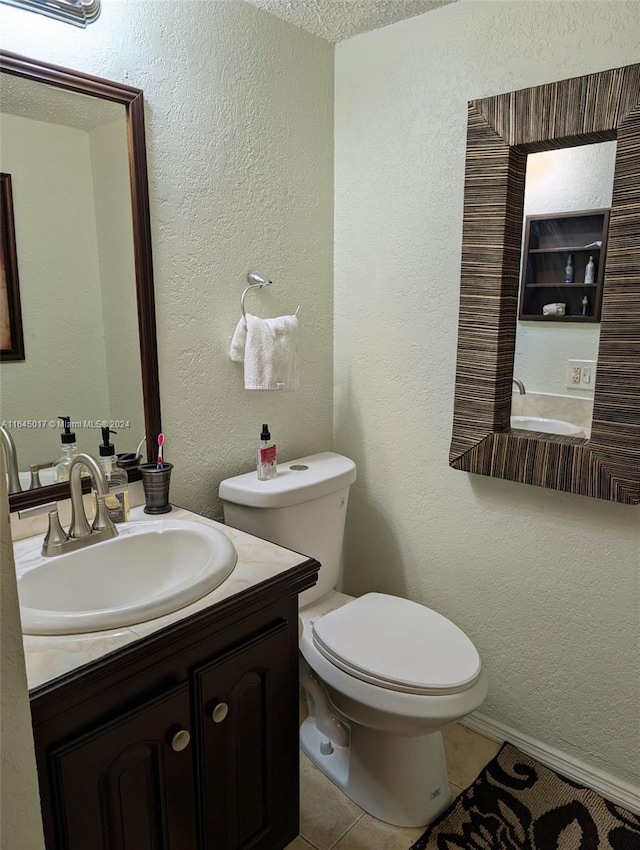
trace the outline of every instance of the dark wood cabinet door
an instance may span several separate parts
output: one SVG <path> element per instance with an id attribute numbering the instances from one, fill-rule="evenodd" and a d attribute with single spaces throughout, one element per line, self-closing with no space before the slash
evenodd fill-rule
<path id="1" fill-rule="evenodd" d="M 51 760 L 56 787 L 59 850 L 197 850 L 193 754 L 193 741 L 187 743 L 191 725 L 188 686 L 185 684 L 52 751 Z"/>
<path id="2" fill-rule="evenodd" d="M 281 623 L 196 671 L 195 683 L 202 743 L 200 774 L 204 828 L 203 850 L 270 850 L 284 846 L 298 832 L 296 827 L 291 835 L 291 823 L 297 824 L 298 811 L 297 678 L 297 655 L 292 655 L 290 638 L 286 622 Z"/>

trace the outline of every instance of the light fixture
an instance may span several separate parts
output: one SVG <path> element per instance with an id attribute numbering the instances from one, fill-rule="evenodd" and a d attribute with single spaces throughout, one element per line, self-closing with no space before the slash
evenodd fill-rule
<path id="1" fill-rule="evenodd" d="M 20 9 L 37 13 L 83 28 L 97 19 L 100 13 L 100 0 L 0 0 L 0 2 L 13 6 Z"/>

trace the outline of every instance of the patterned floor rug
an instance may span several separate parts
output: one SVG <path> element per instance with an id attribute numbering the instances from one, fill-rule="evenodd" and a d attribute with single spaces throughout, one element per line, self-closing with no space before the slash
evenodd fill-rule
<path id="1" fill-rule="evenodd" d="M 593 791 L 560 776 L 506 742 L 498 754 L 483 770 L 478 777 L 426 831 L 409 850 L 640 850 L 640 817 L 605 800 Z"/>

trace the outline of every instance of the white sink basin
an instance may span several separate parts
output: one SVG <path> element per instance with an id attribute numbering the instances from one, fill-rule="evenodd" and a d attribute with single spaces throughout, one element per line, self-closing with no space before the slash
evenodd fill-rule
<path id="1" fill-rule="evenodd" d="M 19 593 L 23 633 L 28 634 L 71 634 L 96 631 L 131 625 L 175 611 L 199 599 L 219 586 L 232 572 L 237 560 L 235 547 L 224 533 L 214 527 L 195 522 L 161 519 L 119 525 L 119 536 L 74 552 L 51 558 L 38 557 L 22 574 L 17 560 Z"/>
<path id="2" fill-rule="evenodd" d="M 583 429 L 568 422 L 561 420 L 550 418 L 531 416 L 511 416 L 511 427 L 515 429 L 520 429 L 567 436 L 584 437 L 585 435 Z"/>

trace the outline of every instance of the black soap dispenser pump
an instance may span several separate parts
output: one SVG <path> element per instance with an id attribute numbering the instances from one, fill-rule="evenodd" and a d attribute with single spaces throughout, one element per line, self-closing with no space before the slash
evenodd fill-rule
<path id="1" fill-rule="evenodd" d="M 102 443 L 99 447 L 100 462 L 105 471 L 110 470 L 115 463 L 116 454 L 115 453 L 115 447 L 110 441 L 110 435 L 112 434 L 116 435 L 118 433 L 107 427 L 101 427 L 102 437 Z"/>
<path id="2" fill-rule="evenodd" d="M 58 417 L 63 423 L 64 432 L 61 435 L 62 451 L 61 455 L 57 461 L 53 464 L 54 480 L 57 484 L 69 480 L 69 468 L 72 460 L 78 454 L 78 450 L 75 432 L 71 431 L 71 416 L 60 416 Z"/>

